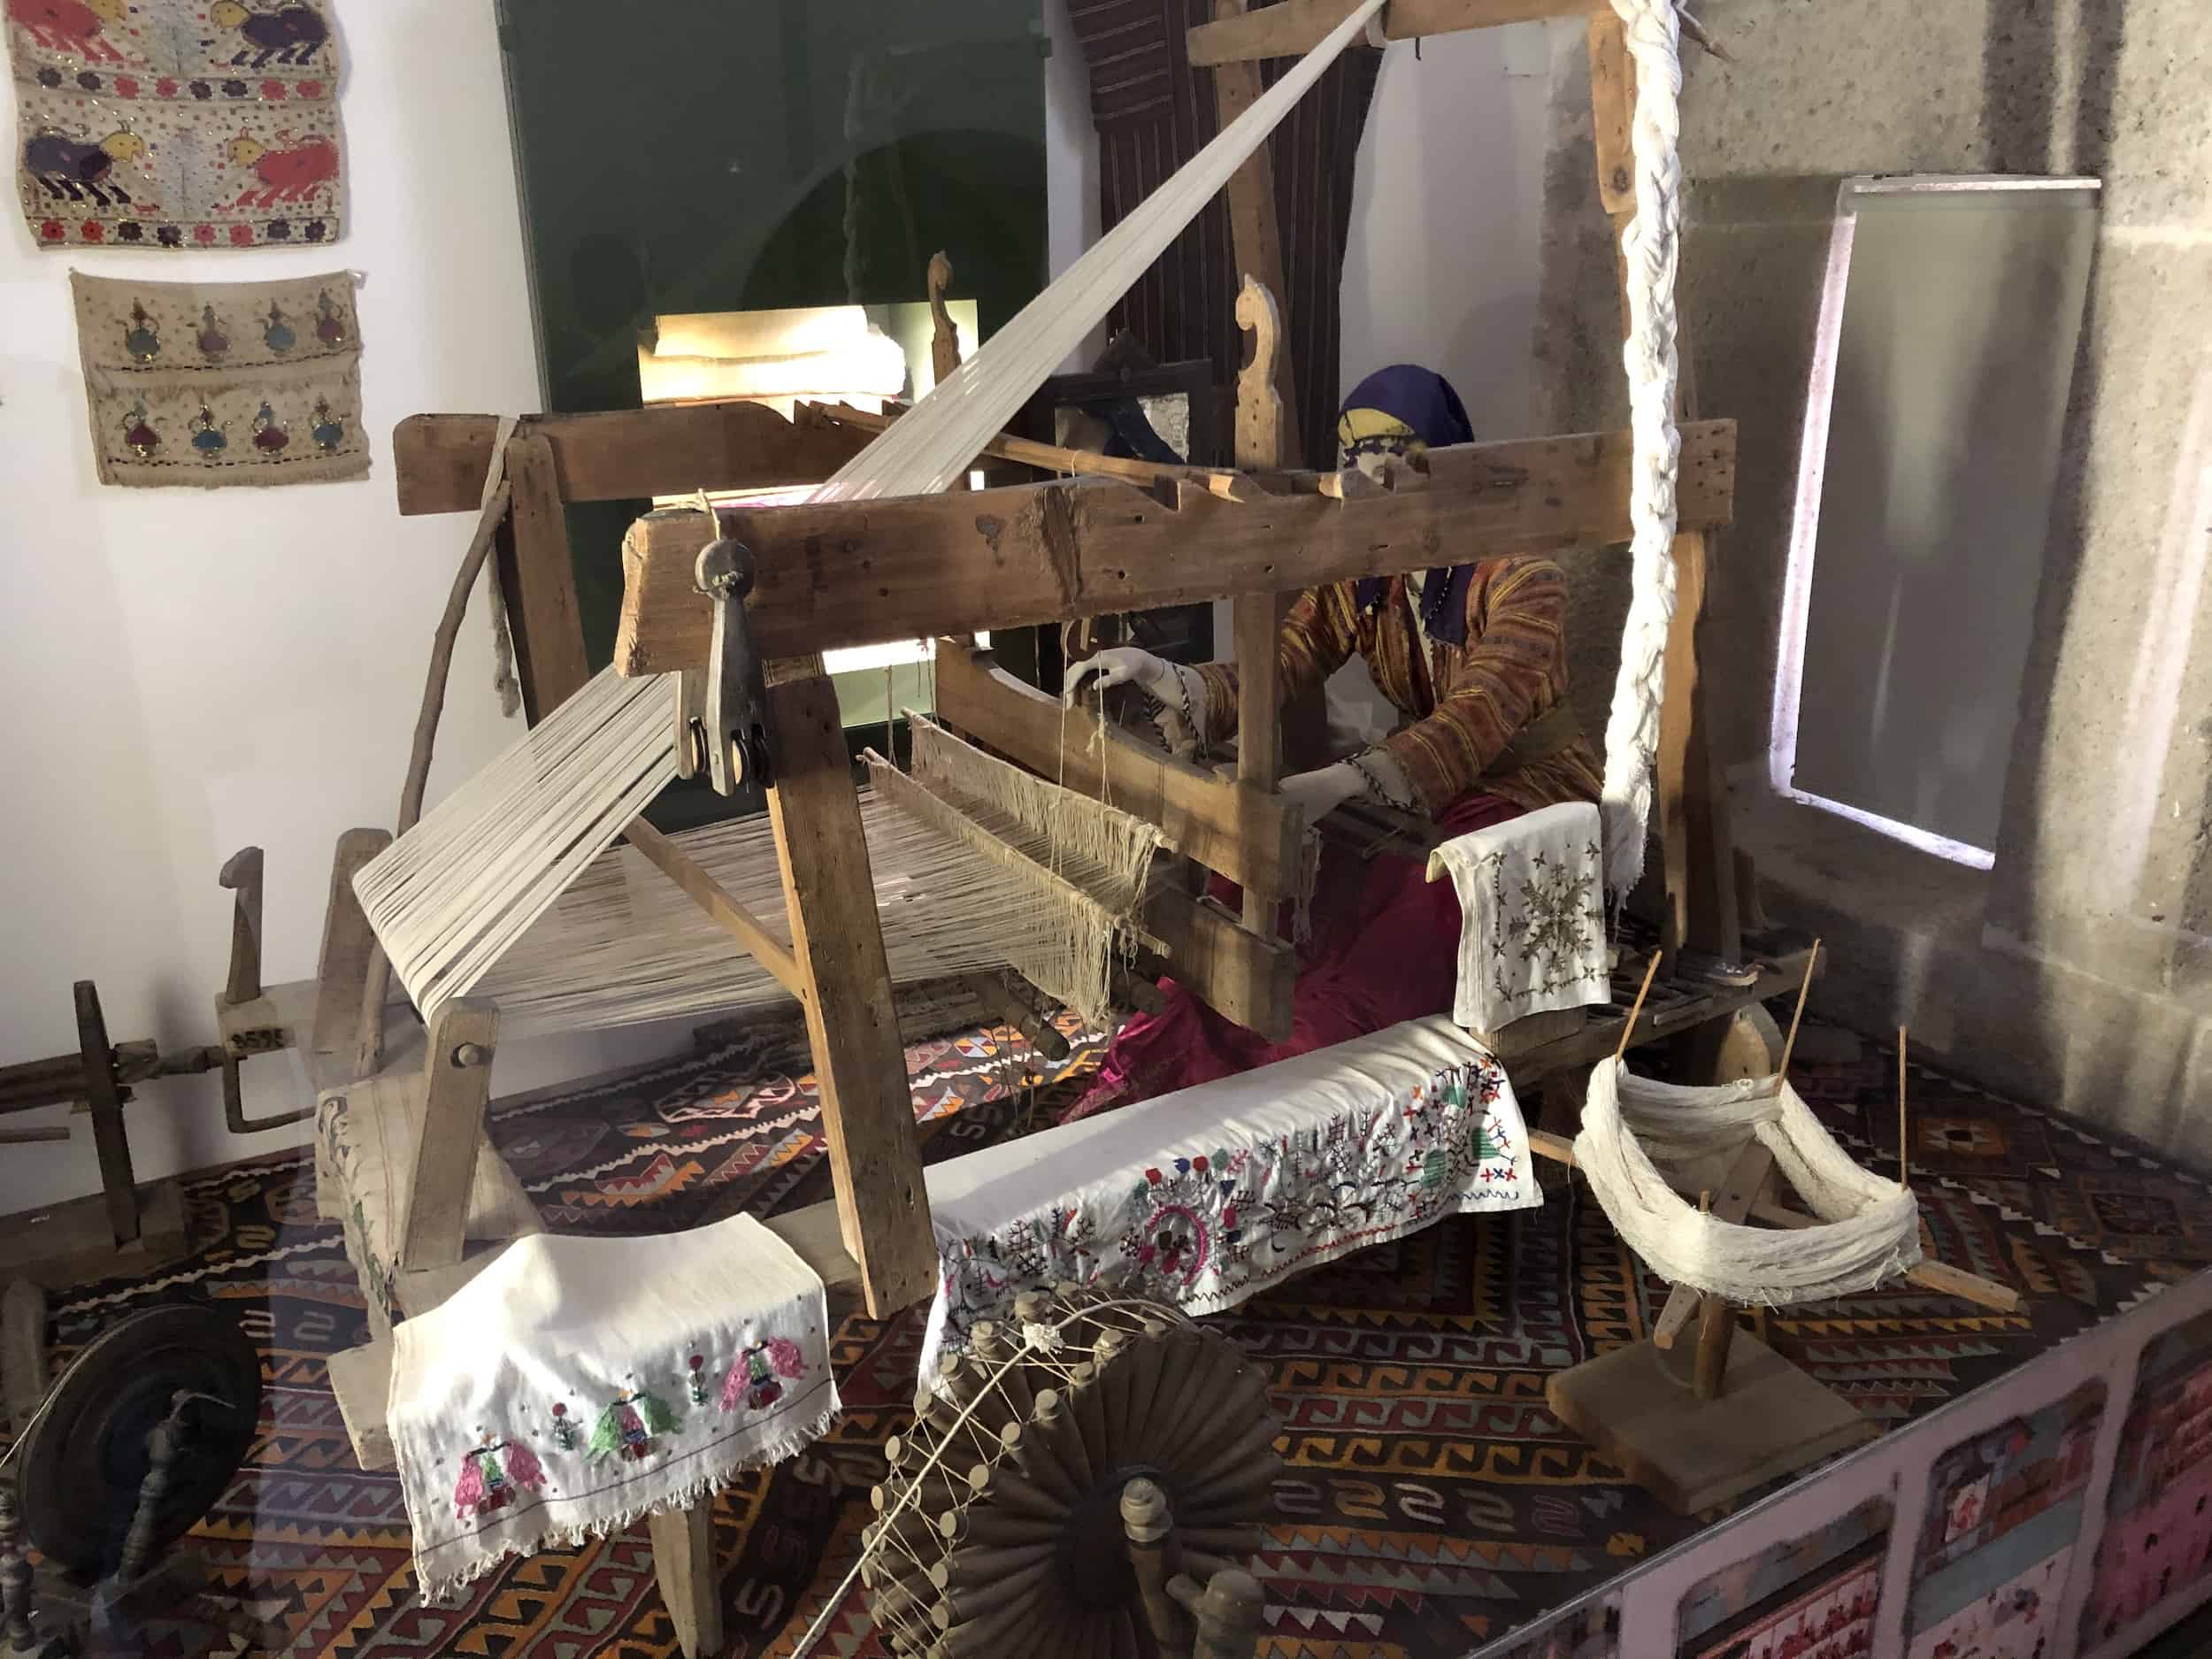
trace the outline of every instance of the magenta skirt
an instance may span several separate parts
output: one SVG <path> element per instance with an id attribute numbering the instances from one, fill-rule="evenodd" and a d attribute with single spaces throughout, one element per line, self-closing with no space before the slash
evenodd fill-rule
<path id="1" fill-rule="evenodd" d="M 1213 1010 L 1169 978 L 1159 982 L 1168 1003 L 1159 1013 L 1133 1015 L 1115 1036 L 1094 1086 L 1062 1118 L 1064 1122 L 1234 1074 L 1452 1008 L 1462 913 L 1452 882 L 1425 880 L 1425 856 L 1384 851 L 1371 856 L 1325 840 L 1312 908 L 1311 941 L 1303 952 L 1294 991 L 1294 1020 L 1289 1038 L 1274 1043 Z M 1458 834 L 1510 820 L 1525 809 L 1494 795 L 1478 793 L 1463 797 L 1444 814 L 1439 826 Z M 1233 910 L 1241 902 L 1237 886 L 1217 877 L 1209 892 Z"/>

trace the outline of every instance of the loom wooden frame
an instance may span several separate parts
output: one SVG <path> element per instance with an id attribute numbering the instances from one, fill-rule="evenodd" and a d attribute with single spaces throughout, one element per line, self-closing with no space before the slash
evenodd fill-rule
<path id="1" fill-rule="evenodd" d="M 1240 776 L 1229 781 L 1180 768 L 1112 734 L 1094 764 L 1068 752 L 1070 782 L 1154 818 L 1205 864 L 1245 879 L 1259 901 L 1281 889 L 1297 827 L 1274 793 L 1273 691 L 1272 631 L 1292 591 L 1331 576 L 1413 569 L 1430 562 L 1424 533 L 1450 528 L 1486 547 L 1589 546 L 1627 539 L 1624 434 L 1440 452 L 1425 489 L 1375 496 L 1354 477 L 1277 470 L 1291 461 L 1277 403 L 1273 434 L 1240 420 L 1235 474 L 1137 485 L 1094 481 L 871 505 L 905 529 L 937 522 L 948 541 L 1019 560 L 1033 582 L 1024 605 L 932 620 L 931 631 L 1089 614 L 1230 592 L 1238 641 L 1260 648 L 1240 703 Z M 838 1199 L 769 1223 L 823 1276 L 833 1318 L 858 1306 L 886 1313 L 933 1287 L 935 1263 L 898 1039 L 868 1011 L 891 1007 L 858 826 L 827 682 L 817 671 L 772 688 L 785 786 L 772 795 L 772 818 L 787 877 L 787 935 L 735 904 L 672 843 L 642 832 L 634 841 L 807 1006 Z M 819 418 L 790 422 L 755 404 L 716 403 L 523 419 L 507 451 L 512 489 L 495 566 L 512 617 L 526 705 L 534 721 L 588 675 L 563 507 L 571 503 L 808 483 L 829 476 L 873 434 Z M 1723 423 L 1685 430 L 1689 468 L 1658 775 L 1666 946 L 1738 957 L 1737 876 L 1696 675 L 1695 627 L 1703 596 L 1705 531 L 1726 521 L 1732 490 L 1733 428 Z M 334 879 L 322 973 L 313 986 L 276 987 L 224 1018 L 226 1041 L 242 1053 L 297 1042 L 322 1088 L 348 1086 L 350 1061 L 387 1013 L 361 1001 L 368 964 L 349 881 Z M 1519 1082 L 1573 1078 L 1601 1054 L 1716 1025 L 1794 981 L 1801 956 L 1789 956 L 1740 987 L 1687 983 L 1646 1012 L 1605 1012 L 1563 1035 L 1537 1018 L 1498 1045 Z M 816 565 L 864 595 L 872 556 L 826 538 L 840 509 L 803 507 L 745 514 L 765 579 L 751 606 L 768 648 L 792 656 L 848 641 L 810 602 Z M 1287 950 L 1225 910 L 1187 902 L 1147 919 L 1215 1003 L 1258 1025 L 1286 1015 L 1292 969 Z M 1225 120 L 1257 94 L 1259 58 L 1303 50 L 1343 15 L 1344 0 L 1294 0 L 1247 18 L 1242 0 L 1217 0 L 1217 22 L 1191 31 L 1192 62 L 1213 65 Z M 422 415 L 401 423 L 394 441 L 402 512 L 476 510 L 497 423 L 494 417 Z M 488 1046 L 496 1027 L 478 1007 L 457 1007 L 385 1076 L 419 1068 L 427 1100 L 418 1171 L 480 1132 L 487 1065 L 465 1064 L 443 1020 L 458 1018 Z M 720 1646 L 721 1608 L 701 1505 L 654 1520 L 656 1565 L 685 1651 L 696 1656 Z M 940 708 L 949 722 L 1036 766 L 1043 741 L 1035 700 L 950 651 L 939 661 Z M 1595 0 L 1395 0 L 1382 18 L 1387 38 L 1606 10 Z M 329 1377 L 364 1466 L 389 1465 L 383 1417 L 391 1349 L 385 1340 L 333 1357 Z M 1239 265 L 1272 292 L 1283 292 L 1268 151 L 1263 145 L 1228 187 Z M 1234 580 L 1126 576 L 1137 565 L 1111 562 L 1141 517 L 1171 516 L 1180 548 L 1243 545 Z M 625 616 L 633 669 L 703 657 L 703 610 L 687 593 L 687 587 Z M 1593 29 L 1592 56 L 1601 180 L 1617 228 L 1623 223 L 1629 87 Z M 463 1258 L 457 1228 L 433 1217 L 434 1258 L 404 1263 L 396 1287 L 403 1310 L 436 1306 L 492 1257 Z M 1348 552 L 1380 526 L 1388 557 L 1348 567 Z M 1261 373 L 1287 395 L 1293 366 L 1279 354 Z M 1565 1143 L 1538 1130 L 1535 1149 L 1571 1161 Z M 674 558 L 684 537 L 644 521 Z M 832 931 L 845 933 L 842 951 L 815 948 Z M 672 644 L 652 645 L 664 607 Z M 1755 1213 L 1789 1217 L 1762 1195 Z M 1240 408 L 1256 404 L 1248 373 Z"/>

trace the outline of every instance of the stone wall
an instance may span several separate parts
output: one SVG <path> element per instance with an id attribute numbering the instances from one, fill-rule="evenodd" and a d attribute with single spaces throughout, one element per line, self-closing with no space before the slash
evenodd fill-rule
<path id="1" fill-rule="evenodd" d="M 1691 52 L 1684 96 L 1684 156 L 1692 186 L 1683 306 L 1699 410 L 1741 422 L 1737 523 L 1722 541 L 1701 643 L 1722 758 L 1739 784 L 1739 820 L 1762 859 L 1773 909 L 1841 929 L 1835 972 L 1818 995 L 1835 1012 L 1872 1029 L 1909 1020 L 1970 1073 L 2212 1163 L 2212 61 L 2201 0 L 1709 0 L 1698 13 L 1735 57 L 1729 65 Z M 1946 867 L 1882 838 L 1805 823 L 1761 800 L 1781 597 L 1814 326 L 1838 182 L 1855 173 L 2079 173 L 2105 180 L 2101 219 L 1993 872 Z M 1544 232 L 1545 283 L 1537 349 L 1548 429 L 1575 429 L 1619 419 L 1622 397 L 1611 253 L 1594 189 L 1586 65 L 1578 36 L 1556 29 Z"/>

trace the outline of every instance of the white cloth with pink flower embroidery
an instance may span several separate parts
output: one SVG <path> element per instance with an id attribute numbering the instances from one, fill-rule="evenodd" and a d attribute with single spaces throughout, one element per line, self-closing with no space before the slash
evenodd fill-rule
<path id="1" fill-rule="evenodd" d="M 941 1271 L 926 1334 L 921 1375 L 933 1378 L 940 1354 L 960 1351 L 975 1320 L 1006 1317 L 1016 1293 L 1067 1280 L 1112 1286 L 1200 1313 L 1228 1308 L 1294 1273 L 1457 1214 L 1540 1206 L 1521 1117 L 1502 1068 L 1490 1053 L 1445 1017 L 1408 1022 L 1351 1041 L 1058 1127 L 931 1167 L 926 1179 Z"/>
<path id="2" fill-rule="evenodd" d="M 793 1456 L 826 1431 L 840 1404 L 829 1359 L 827 1306 L 821 1279 L 776 1233 L 742 1215 L 694 1232 L 622 1240 L 532 1235 L 517 1240 L 442 1306 L 396 1325 L 388 1417 L 414 1540 L 416 1576 L 424 1600 L 435 1603 L 506 1558 L 622 1530 L 643 1514 L 690 1505 L 749 1468 Z"/>

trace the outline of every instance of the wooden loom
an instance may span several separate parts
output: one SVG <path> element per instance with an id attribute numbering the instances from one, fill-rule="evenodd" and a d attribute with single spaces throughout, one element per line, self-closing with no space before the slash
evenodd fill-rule
<path id="1" fill-rule="evenodd" d="M 1267 396 L 1269 311 L 1248 299 L 1241 314 L 1262 344 L 1240 400 L 1235 469 L 1164 469 L 1002 442 L 989 453 L 1086 477 L 912 499 L 648 516 L 631 537 L 617 660 L 626 673 L 706 670 L 717 608 L 695 583 L 696 557 L 719 530 L 750 549 L 757 580 L 734 615 L 758 656 L 785 663 L 764 695 L 770 815 L 786 889 L 782 925 L 740 907 L 674 844 L 641 824 L 630 839 L 793 994 L 805 1010 L 837 1199 L 770 1223 L 824 1278 L 833 1310 L 886 1314 L 933 1291 L 937 1270 L 906 1078 L 837 703 L 816 654 L 839 646 L 1040 623 L 1229 595 L 1242 672 L 1238 777 L 1225 780 L 1110 732 L 1102 746 L 1062 745 L 1059 708 L 947 638 L 937 657 L 938 714 L 974 739 L 1163 826 L 1194 862 L 1245 887 L 1243 916 L 1181 893 L 1164 895 L 1145 921 L 1170 946 L 1170 971 L 1213 1006 L 1263 1033 L 1287 1030 L 1294 967 L 1288 947 L 1260 925 L 1291 884 L 1301 826 L 1278 795 L 1275 635 L 1287 598 L 1324 581 L 1425 568 L 1440 543 L 1462 558 L 1625 542 L 1631 442 L 1625 431 L 1455 446 L 1386 490 L 1358 475 L 1286 469 L 1279 401 Z M 859 421 L 728 403 L 525 419 L 506 449 L 511 498 L 496 548 L 528 712 L 534 720 L 583 684 L 587 672 L 564 509 L 570 503 L 796 485 L 825 479 L 873 435 Z M 389 836 L 357 830 L 340 841 L 318 979 L 218 1010 L 233 1052 L 296 1044 L 306 1051 L 319 1090 L 353 1093 L 357 1110 L 414 1105 L 424 1125 L 394 1289 L 403 1310 L 434 1307 L 488 1258 L 464 1259 L 463 1221 L 488 1090 L 498 1010 L 466 997 L 446 1005 L 429 1032 L 388 1034 L 375 949 L 349 879 Z M 1734 861 L 1707 738 L 1694 648 L 1709 531 L 1728 521 L 1733 494 L 1733 423 L 1684 424 L 1677 609 L 1658 767 L 1663 940 L 1732 964 L 1742 955 Z M 1564 1033 L 1505 1032 L 1498 1046 L 1517 1083 L 1565 1078 L 1619 1045 L 1724 1027 L 1740 1010 L 1794 983 L 1804 953 L 1780 950 L 1744 984 L 1677 983 L 1640 1014 L 1610 1010 Z M 401 425 L 395 446 L 403 513 L 476 511 L 498 423 L 489 417 L 419 416 Z M 1226 0 L 1220 20 L 1191 32 L 1193 62 L 1214 64 L 1225 118 L 1256 92 L 1259 58 L 1303 49 L 1344 14 L 1337 0 L 1294 0 L 1249 16 Z M 704 1503 L 652 1523 L 660 1579 L 688 1653 L 719 1645 Z M 1592 26 L 1601 185 L 1617 223 L 1627 215 L 1625 57 L 1609 12 Z M 331 1378 L 364 1465 L 389 1466 L 382 1419 L 389 1346 L 373 1343 L 331 1361 Z M 1589 0 L 1396 0 L 1384 30 L 1393 37 L 1596 10 Z M 1280 284 L 1264 148 L 1229 189 L 1240 265 Z"/>

